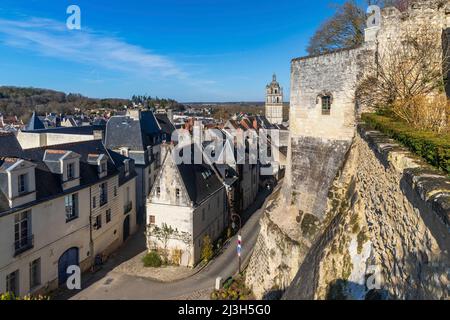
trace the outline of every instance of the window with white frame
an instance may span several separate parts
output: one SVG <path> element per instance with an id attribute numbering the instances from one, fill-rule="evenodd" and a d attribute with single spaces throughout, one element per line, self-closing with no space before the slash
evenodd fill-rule
<path id="1" fill-rule="evenodd" d="M 105 182 L 99 185 L 100 193 L 100 206 L 107 204 L 108 200 L 107 183 Z"/>
<path id="2" fill-rule="evenodd" d="M 66 222 L 68 222 L 77 218 L 78 216 L 78 194 L 71 194 L 73 195 L 69 195 L 65 196 L 65 206 L 66 218 Z"/>
<path id="3" fill-rule="evenodd" d="M 32 246 L 31 227 L 31 211 L 25 211 L 15 215 L 14 234 L 15 248 L 16 252 L 24 250 Z"/>
<path id="4" fill-rule="evenodd" d="M 18 193 L 21 194 L 26 193 L 28 190 L 27 179 L 28 181 L 28 175 L 26 174 L 20 174 L 18 177 Z"/>
<path id="5" fill-rule="evenodd" d="M 67 179 L 70 180 L 75 179 L 76 175 L 75 177 L 75 163 L 68 163 L 67 166 Z"/>
<path id="6" fill-rule="evenodd" d="M 30 289 L 32 289 L 38 287 L 41 283 L 41 259 L 39 258 L 37 259 L 32 261 L 30 264 L 29 271 L 30 269 L 30 275 L 29 280 L 30 278 Z"/>
<path id="7" fill-rule="evenodd" d="M 112 217 L 111 209 L 108 209 L 106 212 L 106 223 L 112 222 L 111 221 Z"/>
<path id="8" fill-rule="evenodd" d="M 100 229 L 102 226 L 102 220 L 101 215 L 99 215 L 95 218 L 94 229 L 96 230 Z"/>
<path id="9" fill-rule="evenodd" d="M 11 273 L 6 276 L 6 292 L 14 294 L 15 296 L 19 296 L 19 270 L 17 270 Z"/>

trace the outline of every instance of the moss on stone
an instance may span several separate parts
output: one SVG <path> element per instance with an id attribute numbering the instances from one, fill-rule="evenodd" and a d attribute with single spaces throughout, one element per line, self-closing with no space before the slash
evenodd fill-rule
<path id="1" fill-rule="evenodd" d="M 346 282 L 349 278 L 351 274 L 353 267 L 353 266 L 349 252 L 347 250 L 344 255 L 343 260 L 342 279 L 346 280 Z"/>
<path id="2" fill-rule="evenodd" d="M 367 230 L 363 229 L 358 233 L 357 238 L 357 250 L 358 254 L 361 254 L 362 252 L 363 247 L 364 243 L 368 241 L 369 239 L 366 233 L 366 231 Z"/>
<path id="3" fill-rule="evenodd" d="M 304 236 L 314 236 L 318 230 L 319 222 L 320 222 L 318 218 L 311 214 L 305 214 L 302 221 L 301 225 L 301 229 Z"/>

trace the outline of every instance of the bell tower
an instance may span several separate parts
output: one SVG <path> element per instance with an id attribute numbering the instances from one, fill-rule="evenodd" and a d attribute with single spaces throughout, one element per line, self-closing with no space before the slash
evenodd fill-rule
<path id="1" fill-rule="evenodd" d="M 272 82 L 266 86 L 265 114 L 266 117 L 270 123 L 275 124 L 281 124 L 283 120 L 283 88 L 278 84 L 276 77 L 274 73 Z"/>

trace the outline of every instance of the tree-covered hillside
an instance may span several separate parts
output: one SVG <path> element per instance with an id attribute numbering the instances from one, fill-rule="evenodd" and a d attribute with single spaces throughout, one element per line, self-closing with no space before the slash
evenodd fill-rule
<path id="1" fill-rule="evenodd" d="M 0 88 L 0 113 L 9 116 L 14 115 L 26 120 L 33 111 L 43 114 L 53 112 L 67 114 L 73 114 L 77 108 L 83 111 L 95 108 L 102 108 L 121 109 L 124 105 L 128 105 L 132 102 L 126 99 L 94 99 L 71 93 L 68 94 L 52 90 L 33 88 L 24 88 L 4 86 Z"/>
<path id="2" fill-rule="evenodd" d="M 79 94 L 72 93 L 66 94 L 66 93 L 48 89 L 30 88 L 15 87 L 9 86 L 0 86 L 0 113 L 6 116 L 17 116 L 24 121 L 28 120 L 33 111 L 43 114 L 52 112 L 59 114 L 74 114 L 76 109 L 85 112 L 89 110 L 101 108 L 117 110 L 124 109 L 124 105 L 129 107 L 133 104 L 140 104 L 146 107 L 154 109 L 159 108 L 167 108 L 182 109 L 182 105 L 172 99 L 167 99 L 155 97 L 137 95 L 133 95 L 131 99 L 117 99 L 115 98 L 101 99 L 88 98 Z"/>

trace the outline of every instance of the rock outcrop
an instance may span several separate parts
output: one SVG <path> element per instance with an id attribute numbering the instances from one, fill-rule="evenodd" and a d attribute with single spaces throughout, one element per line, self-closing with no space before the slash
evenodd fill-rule
<path id="1" fill-rule="evenodd" d="M 450 264 L 450 178 L 432 168 L 390 139 L 375 131 L 368 131 L 362 124 L 346 157 L 345 163 L 335 179 L 328 195 L 326 214 L 323 221 L 301 216 L 290 203 L 286 203 L 285 191 L 267 208 L 257 246 L 257 252 L 252 258 L 247 274 L 247 283 L 259 298 L 277 298 L 286 290 L 283 299 L 448 299 L 448 268 Z"/>

